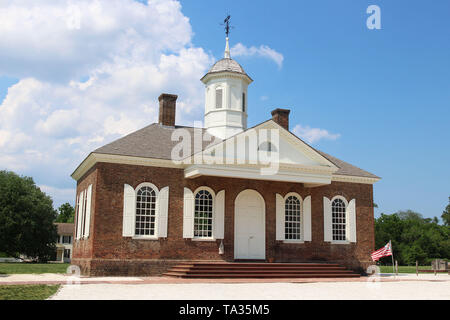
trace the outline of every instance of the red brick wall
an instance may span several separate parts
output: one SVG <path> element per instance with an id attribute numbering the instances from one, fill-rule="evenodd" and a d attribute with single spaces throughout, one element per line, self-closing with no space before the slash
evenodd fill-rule
<path id="1" fill-rule="evenodd" d="M 93 188 L 93 204 L 91 223 L 91 237 L 86 241 L 74 242 L 74 256 L 73 263 L 83 265 L 83 274 L 127 274 L 158 273 L 163 269 L 160 264 L 169 265 L 178 260 L 234 260 L 234 202 L 237 195 L 247 189 L 254 189 L 264 197 L 266 206 L 266 258 L 272 257 L 281 262 L 322 261 L 338 262 L 354 269 L 367 266 L 370 262 L 370 253 L 374 248 L 373 185 L 335 182 L 327 186 L 315 188 L 305 188 L 302 184 L 279 182 L 210 177 L 201 177 L 194 179 L 184 179 L 184 171 L 179 169 L 149 167 L 115 164 L 100 163 L 78 184 L 77 193 L 92 183 L 96 184 Z M 155 241 L 137 240 L 122 237 L 123 191 L 124 183 L 135 187 L 144 182 L 151 182 L 160 189 L 169 185 L 170 191 L 168 225 L 168 238 Z M 212 242 L 200 242 L 183 239 L 183 195 L 184 187 L 189 187 L 192 191 L 201 186 L 207 186 L 217 192 L 225 189 L 225 237 L 224 242 L 225 252 L 224 257 L 218 254 L 220 241 Z M 279 193 L 283 196 L 290 192 L 296 192 L 304 198 L 311 194 L 312 202 L 312 241 L 304 244 L 286 244 L 275 240 L 275 194 Z M 330 198 L 342 194 L 347 200 L 356 199 L 357 229 L 357 243 L 345 245 L 325 243 L 323 239 L 323 196 Z M 144 266 L 152 265 L 155 270 L 145 271 Z"/>
<path id="2" fill-rule="evenodd" d="M 91 258 L 93 254 L 94 228 L 95 223 L 96 201 L 97 173 L 96 167 L 94 166 L 80 179 L 77 185 L 76 197 L 80 195 L 80 193 L 88 188 L 92 184 L 91 216 L 89 237 L 86 239 L 75 240 L 75 236 L 78 222 L 77 219 L 77 214 L 75 217 L 75 229 L 73 239 L 74 239 L 73 243 L 72 264 L 79 265 L 83 273 L 87 273 L 90 268 L 89 263 Z"/>

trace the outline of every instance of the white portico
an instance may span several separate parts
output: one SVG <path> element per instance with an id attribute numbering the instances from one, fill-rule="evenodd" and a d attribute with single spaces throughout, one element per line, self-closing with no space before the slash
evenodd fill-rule
<path id="1" fill-rule="evenodd" d="M 205 126 L 209 133 L 222 139 L 226 139 L 247 129 L 247 92 L 248 86 L 253 80 L 247 75 L 242 67 L 235 60 L 231 59 L 229 45 L 229 40 L 227 36 L 224 58 L 218 61 L 201 80 L 205 85 Z"/>

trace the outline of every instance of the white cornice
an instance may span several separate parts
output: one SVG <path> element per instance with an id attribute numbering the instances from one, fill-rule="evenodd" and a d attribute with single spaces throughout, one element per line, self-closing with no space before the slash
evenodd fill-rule
<path id="1" fill-rule="evenodd" d="M 230 78 L 243 79 L 248 83 L 246 84 L 251 84 L 253 81 L 248 75 L 235 72 L 222 71 L 220 72 L 214 72 L 206 74 L 201 80 L 205 85 L 208 82 L 212 79 L 219 78 L 225 78 L 223 77 Z"/>
<path id="2" fill-rule="evenodd" d="M 332 181 L 341 182 L 369 184 L 373 184 L 380 180 L 380 178 L 374 178 L 354 176 L 338 175 L 333 173 L 338 169 L 322 166 L 310 166 L 287 164 L 279 164 L 280 173 L 274 177 L 258 175 L 261 166 L 248 164 L 231 166 L 223 165 L 199 165 L 179 164 L 169 160 L 106 154 L 91 153 L 70 176 L 77 181 L 96 164 L 100 162 L 122 164 L 180 169 L 185 169 L 185 173 L 189 173 L 192 178 L 196 169 L 196 174 L 228 176 L 239 175 L 243 176 L 247 175 L 248 178 L 263 180 L 273 180 L 298 182 L 302 179 L 307 183 L 318 186 L 318 185 L 329 184 L 328 180 Z"/>
<path id="3" fill-rule="evenodd" d="M 366 184 L 373 184 L 381 180 L 381 178 L 377 178 L 363 177 L 356 176 L 338 175 L 334 174 L 332 177 L 332 181 L 339 182 L 357 183 Z"/>
<path id="4" fill-rule="evenodd" d="M 326 185 L 331 183 L 331 173 L 317 173 L 296 171 L 298 172 L 279 170 L 276 174 L 266 175 L 262 175 L 259 168 L 254 168 L 238 166 L 193 165 L 185 168 L 185 178 L 192 179 L 201 176 L 211 176 L 246 179 L 272 181 L 278 181 L 300 183 L 308 183 L 320 185 Z"/>

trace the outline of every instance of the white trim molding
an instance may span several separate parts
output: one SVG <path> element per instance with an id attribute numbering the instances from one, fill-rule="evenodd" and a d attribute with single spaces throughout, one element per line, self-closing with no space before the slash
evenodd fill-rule
<path id="1" fill-rule="evenodd" d="M 342 182 L 353 183 L 370 184 L 374 184 L 382 179 L 380 178 L 373 178 L 367 177 L 353 176 L 341 175 L 333 174 L 332 179 L 330 179 L 334 182 Z"/>
<path id="2" fill-rule="evenodd" d="M 191 165 L 183 171 L 186 179 L 193 179 L 202 176 L 211 176 L 235 178 L 258 180 L 275 181 L 302 183 L 311 183 L 319 185 L 326 185 L 331 184 L 331 174 L 327 173 L 313 173 L 297 171 L 285 171 L 279 170 L 277 174 L 271 175 L 262 175 L 259 168 L 255 168 L 250 166 L 201 165 Z"/>
<path id="3" fill-rule="evenodd" d="M 185 178 L 192 178 L 204 175 L 208 175 L 224 177 L 231 177 L 251 179 L 289 182 L 304 183 L 306 187 L 317 187 L 335 182 L 359 183 L 364 184 L 374 184 L 382 178 L 375 178 L 334 174 L 339 169 L 334 166 L 311 166 L 296 164 L 279 163 L 279 173 L 275 175 L 260 175 L 261 166 L 248 164 L 236 165 L 188 165 L 181 163 L 176 163 L 171 160 L 106 154 L 92 153 L 75 169 L 71 176 L 74 180 L 78 181 L 96 164 L 101 162 L 106 163 L 127 164 L 132 165 L 156 167 L 180 169 L 185 169 Z M 214 146 L 204 149 L 205 154 L 209 151 L 213 150 Z"/>

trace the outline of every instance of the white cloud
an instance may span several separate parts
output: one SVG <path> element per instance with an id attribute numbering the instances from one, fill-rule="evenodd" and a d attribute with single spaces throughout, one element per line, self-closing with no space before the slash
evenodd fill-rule
<path id="1" fill-rule="evenodd" d="M 191 43 L 192 32 L 188 19 L 182 14 L 180 3 L 170 0 L 151 0 L 147 6 L 132 0 L 93 0 L 62 1 L 44 0 L 34 1 L 16 0 L 0 2 L 0 73 L 20 78 L 19 82 L 9 88 L 7 96 L 0 105 L 0 169 L 6 168 L 31 176 L 52 195 L 60 199 L 59 204 L 67 196 L 67 201 L 73 202 L 75 196 L 68 191 L 74 183 L 69 176 L 77 166 L 92 150 L 117 138 L 156 121 L 158 114 L 158 95 L 163 92 L 178 94 L 177 111 L 177 123 L 186 123 L 203 118 L 204 87 L 199 80 L 214 61 L 202 48 L 193 47 Z M 68 19 L 67 14 L 76 12 L 80 12 L 79 29 L 76 21 Z"/>
<path id="2" fill-rule="evenodd" d="M 133 0 L 40 0 L 34 1 L 22 0 L 0 1 L 0 35 L 0 72 L 17 78 L 32 77 L 55 81 L 64 81 L 77 78 L 106 62 L 131 59 L 157 61 L 164 50 L 177 52 L 190 43 L 192 32 L 188 18 L 181 13 L 181 6 L 177 1 L 161 0 L 151 0 L 148 6 Z"/>
<path id="3" fill-rule="evenodd" d="M 322 139 L 329 140 L 335 140 L 339 138 L 341 134 L 332 134 L 327 131 L 328 130 L 317 128 L 312 128 L 308 126 L 303 127 L 302 125 L 296 125 L 292 131 L 299 137 L 304 140 L 308 143 L 315 143 Z"/>
<path id="4" fill-rule="evenodd" d="M 277 64 L 279 68 L 281 68 L 284 60 L 284 56 L 280 53 L 269 47 L 265 45 L 261 45 L 260 47 L 250 46 L 252 47 L 247 47 L 241 43 L 237 43 L 234 47 L 231 48 L 231 56 L 258 56 L 262 57 L 267 58 L 273 61 Z"/>
<path id="5" fill-rule="evenodd" d="M 40 185 L 39 187 L 43 192 L 52 197 L 54 204 L 55 207 L 59 207 L 62 204 L 66 202 L 73 202 L 71 201 L 66 200 L 68 199 L 75 198 L 76 189 L 74 188 L 65 188 L 67 189 L 57 188 L 53 187 L 44 185 Z"/>

